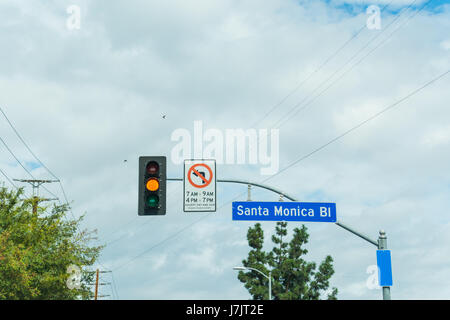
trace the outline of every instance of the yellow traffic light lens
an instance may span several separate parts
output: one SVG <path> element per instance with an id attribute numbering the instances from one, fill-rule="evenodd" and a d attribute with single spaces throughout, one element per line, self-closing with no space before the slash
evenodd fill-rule
<path id="1" fill-rule="evenodd" d="M 152 191 L 157 191 L 159 189 L 159 185 L 160 185 L 158 180 L 154 178 L 147 180 L 146 186 L 147 190 Z"/>

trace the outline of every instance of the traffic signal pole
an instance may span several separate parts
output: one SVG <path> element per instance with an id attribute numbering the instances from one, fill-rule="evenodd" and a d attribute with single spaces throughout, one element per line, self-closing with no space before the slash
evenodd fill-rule
<path id="1" fill-rule="evenodd" d="M 380 234 L 378 240 L 378 249 L 381 250 L 386 250 L 387 248 L 387 238 L 385 233 L 384 230 L 380 230 Z M 386 287 L 382 287 L 383 296 L 383 300 L 391 300 L 390 291 L 390 287 L 388 286 L 384 286 Z"/>
<path id="2" fill-rule="evenodd" d="M 338 221 L 334 223 L 340 227 L 349 232 L 363 239 L 377 247 L 379 249 L 387 249 L 387 239 L 386 235 L 384 231 L 380 231 L 380 235 L 378 241 L 374 240 L 360 232 Z M 273 192 L 278 194 L 283 197 L 295 202 L 299 202 L 297 199 L 285 193 L 270 186 L 264 184 L 247 181 L 230 179 L 217 179 L 217 182 L 230 183 L 244 184 L 250 186 L 254 186 L 262 188 Z M 391 300 L 390 291 L 390 287 L 383 287 L 383 300 Z M 183 181 L 183 179 L 179 178 L 167 178 L 167 181 Z M 250 195 L 247 196 L 250 198 Z"/>

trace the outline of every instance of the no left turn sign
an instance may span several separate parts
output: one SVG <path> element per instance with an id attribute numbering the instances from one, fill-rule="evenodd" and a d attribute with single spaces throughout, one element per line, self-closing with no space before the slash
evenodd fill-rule
<path id="1" fill-rule="evenodd" d="M 187 176 L 189 183 L 194 187 L 199 188 L 203 188 L 209 186 L 213 178 L 213 173 L 211 167 L 203 163 L 199 163 L 199 164 L 192 165 L 189 170 Z M 200 183 L 194 182 L 195 178 L 193 177 L 198 177 L 201 181 Z M 209 178 L 205 178 L 208 177 L 209 175 Z"/>
<path id="2" fill-rule="evenodd" d="M 215 160 L 185 160 L 184 167 L 184 212 L 216 212 L 216 165 Z"/>

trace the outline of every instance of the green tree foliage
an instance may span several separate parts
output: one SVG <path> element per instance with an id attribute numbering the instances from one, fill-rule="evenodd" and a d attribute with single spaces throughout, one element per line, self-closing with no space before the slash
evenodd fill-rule
<path id="1" fill-rule="evenodd" d="M 242 260 L 243 266 L 256 269 L 268 275 L 270 269 L 272 273 L 272 297 L 276 300 L 318 300 L 329 290 L 329 280 L 334 273 L 332 256 L 328 256 L 323 260 L 317 270 L 316 263 L 307 261 L 303 258 L 308 252 L 304 247 L 308 242 L 309 234 L 308 236 L 307 229 L 303 224 L 301 228 L 295 228 L 293 237 L 290 242 L 286 241 L 287 231 L 287 222 L 278 222 L 276 226 L 276 231 L 272 238 L 274 245 L 273 249 L 269 252 L 263 251 L 264 235 L 261 225 L 258 222 L 254 227 L 250 227 L 247 234 L 248 243 L 251 249 L 246 260 Z M 269 299 L 268 290 L 268 279 L 256 271 L 247 270 L 239 272 L 238 277 L 255 300 Z M 326 296 L 327 299 L 332 300 L 337 299 L 338 290 L 334 287 Z"/>
<path id="2" fill-rule="evenodd" d="M 32 200 L 22 200 L 23 191 L 10 191 L 2 186 L 0 190 L 0 299 L 34 299 L 47 300 L 92 299 L 92 285 L 94 274 L 90 272 L 83 272 L 85 268 L 94 264 L 102 248 L 98 246 L 89 246 L 93 232 L 79 231 L 79 225 L 83 217 L 76 220 L 71 220 L 66 217 L 67 206 L 54 206 L 50 209 L 38 207 L 37 214 L 33 214 Z M 70 275 L 66 269 L 71 265 L 77 266 L 82 270 L 81 277 L 81 285 L 79 289 L 69 289 L 67 282 Z"/>

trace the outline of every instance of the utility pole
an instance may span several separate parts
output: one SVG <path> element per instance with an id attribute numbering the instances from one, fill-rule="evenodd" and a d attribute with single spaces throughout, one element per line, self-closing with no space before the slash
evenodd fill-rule
<path id="1" fill-rule="evenodd" d="M 39 195 L 39 188 L 42 184 L 47 183 L 59 182 L 59 180 L 49 180 L 27 179 L 12 179 L 15 181 L 24 183 L 28 183 L 32 186 L 33 190 L 32 200 L 31 198 L 33 209 L 33 215 L 37 217 L 37 209 L 40 202 L 49 201 L 55 201 L 59 199 L 55 198 L 50 199 L 46 198 L 40 198 Z"/>
<path id="2" fill-rule="evenodd" d="M 100 273 L 110 273 L 113 271 L 102 271 L 98 269 L 95 270 L 97 271 L 88 271 L 91 272 L 91 273 L 94 272 L 96 273 L 96 279 L 95 283 L 90 283 L 90 285 L 94 285 L 95 287 L 94 300 L 98 300 L 98 298 L 102 297 L 106 297 L 110 295 L 99 295 L 99 289 L 98 291 L 99 286 L 104 285 L 109 285 L 112 283 L 101 283 L 99 282 L 100 278 Z"/>
<path id="3" fill-rule="evenodd" d="M 94 300 L 97 300 L 98 294 L 99 277 L 99 269 L 97 269 L 96 272 L 96 276 L 95 291 L 95 295 Z"/>

